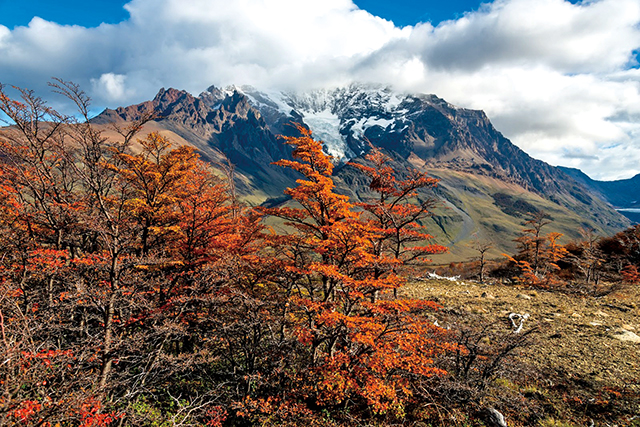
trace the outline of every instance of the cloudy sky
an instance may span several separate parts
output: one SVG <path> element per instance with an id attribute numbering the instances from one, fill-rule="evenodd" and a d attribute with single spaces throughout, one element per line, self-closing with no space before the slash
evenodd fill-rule
<path id="1" fill-rule="evenodd" d="M 552 164 L 578 167 L 596 179 L 628 178 L 640 172 L 640 70 L 637 56 L 640 45 L 640 0 L 496 0 L 486 3 L 470 0 L 393 0 L 207 0 L 132 0 L 128 2 L 105 0 L 60 2 L 0 0 L 0 83 L 29 88 L 55 103 L 45 83 L 53 76 L 79 83 L 91 96 L 96 110 L 135 103 L 152 98 L 161 87 L 176 87 L 197 94 L 211 85 L 250 84 L 260 88 L 303 89 L 360 81 L 390 84 L 401 90 L 433 93 L 458 106 L 484 110 L 499 130 L 528 153 Z"/>

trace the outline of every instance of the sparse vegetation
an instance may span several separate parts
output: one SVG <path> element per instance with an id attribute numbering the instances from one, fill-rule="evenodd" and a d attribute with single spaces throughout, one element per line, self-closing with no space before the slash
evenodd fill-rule
<path id="1" fill-rule="evenodd" d="M 79 106 L 80 118 L 61 115 L 27 90 L 15 101 L 0 86 L 0 109 L 13 121 L 0 140 L 0 425 L 84 426 L 387 425 L 488 426 L 504 417 L 511 426 L 558 426 L 606 423 L 633 425 L 640 410 L 639 338 L 640 225 L 603 239 L 586 228 L 575 232 L 583 237 L 563 245 L 544 209 L 496 192 L 493 205 L 523 217 L 522 232 L 513 244 L 514 253 L 496 260 L 494 241 L 478 239 L 469 249 L 470 259 L 435 268 L 427 260 L 447 250 L 433 241 L 427 226 L 435 203 L 418 192 L 437 185 L 437 180 L 415 169 L 398 176 L 381 150 L 371 150 L 366 163 L 353 166 L 369 181 L 370 195 L 357 204 L 334 190 L 333 163 L 305 127 L 285 139 L 295 156 L 275 163 L 302 176 L 279 202 L 253 210 L 239 203 L 232 184 L 233 166 L 221 178 L 188 146 L 175 146 L 159 132 L 136 138 L 148 117 L 116 130 L 119 138 L 108 138 L 88 121 L 88 99 L 75 84 L 57 80 L 52 86 Z M 275 217 L 283 227 L 270 229 L 267 220 Z"/>
<path id="2" fill-rule="evenodd" d="M 540 210 L 527 201 L 502 193 L 494 193 L 492 196 L 496 205 L 505 213 L 512 216 L 518 216 L 523 217 L 529 214 L 536 213 Z"/>

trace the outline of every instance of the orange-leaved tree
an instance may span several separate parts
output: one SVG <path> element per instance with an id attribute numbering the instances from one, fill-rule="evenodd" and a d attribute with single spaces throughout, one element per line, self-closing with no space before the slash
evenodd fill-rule
<path id="1" fill-rule="evenodd" d="M 423 311 L 437 309 L 437 304 L 430 302 L 393 298 L 393 291 L 402 286 L 405 280 L 394 273 L 392 267 L 384 267 L 385 274 L 380 274 L 380 266 L 402 264 L 402 257 L 393 258 L 375 250 L 375 244 L 385 237 L 383 230 L 365 217 L 366 213 L 359 209 L 345 196 L 336 193 L 332 178 L 333 166 L 330 156 L 323 154 L 321 142 L 314 140 L 307 129 L 298 126 L 300 137 L 286 137 L 286 142 L 294 147 L 292 160 L 281 160 L 275 164 L 293 169 L 304 176 L 297 181 L 298 186 L 284 191 L 294 202 L 291 206 L 263 209 L 266 214 L 283 219 L 291 231 L 288 235 L 275 237 L 273 243 L 285 264 L 282 276 L 287 278 L 290 294 L 288 314 L 289 328 L 304 348 L 301 364 L 292 375 L 293 389 L 313 405 L 327 408 L 353 406 L 354 411 L 365 410 L 375 413 L 401 414 L 412 395 L 411 378 L 442 373 L 432 365 L 433 357 L 445 349 L 437 337 L 442 331 L 424 318 Z"/>
<path id="2" fill-rule="evenodd" d="M 438 180 L 414 169 L 408 170 L 405 179 L 398 179 L 397 174 L 391 166 L 392 159 L 374 146 L 365 158 L 372 166 L 351 162 L 352 166 L 362 171 L 371 179 L 369 188 L 378 195 L 373 200 L 356 204 L 367 212 L 368 225 L 375 229 L 377 234 L 373 241 L 372 249 L 374 256 L 388 260 L 376 266 L 374 274 L 376 278 L 395 270 L 398 266 L 409 265 L 419 261 L 423 263 L 431 261 L 427 258 L 432 255 L 447 252 L 447 247 L 429 242 L 433 237 L 420 222 L 432 215 L 431 211 L 435 204 L 435 200 L 429 197 L 420 199 L 417 190 L 436 187 Z"/>
<path id="3" fill-rule="evenodd" d="M 134 215 L 139 223 L 140 242 L 139 255 L 147 255 L 153 246 L 159 246 L 162 242 L 162 237 L 174 230 L 178 220 L 177 202 L 185 195 L 185 188 L 197 164 L 196 160 L 197 155 L 192 148 L 184 146 L 172 150 L 169 140 L 156 132 L 151 132 L 144 140 L 138 140 L 142 150 L 138 153 L 124 152 L 116 154 L 117 161 L 109 165 L 118 175 L 119 179 L 125 182 L 128 193 L 125 209 Z"/>
<path id="4" fill-rule="evenodd" d="M 187 146 L 170 149 L 168 142 L 155 133 L 142 140 L 139 153 L 130 147 L 142 121 L 118 129 L 124 139 L 111 141 L 88 118 L 88 98 L 72 83 L 58 81 L 53 87 L 78 105 L 80 119 L 61 116 L 29 91 L 19 91 L 21 100 L 11 99 L 0 84 L 0 110 L 8 116 L 12 126 L 1 130 L 0 144 L 0 357 L 10 362 L 0 365 L 0 424 L 46 425 L 50 424 L 107 425 L 120 413 L 132 412 L 130 405 L 147 396 L 150 389 L 166 390 L 180 377 L 185 385 L 212 349 L 197 350 L 199 333 L 206 329 L 201 321 L 217 287 L 210 284 L 225 281 L 229 274 L 221 270 L 219 260 L 230 253 L 245 255 L 258 221 L 238 214 L 230 207 L 226 187 Z M 190 404 L 216 412 L 215 397 L 191 390 L 199 397 Z M 194 264 L 205 262 L 210 274 L 193 275 Z M 200 377 L 188 384 L 203 384 Z"/>
<path id="5" fill-rule="evenodd" d="M 31 92 L 18 89 L 21 100 L 11 99 L 0 84 L 0 109 L 9 119 L 12 126 L 2 131 L 0 176 L 5 193 L 2 226 L 2 282 L 6 291 L 1 310 L 8 315 L 3 321 L 4 343 L 13 363 L 6 366 L 1 416 L 21 420 L 23 424 L 78 420 L 89 413 L 82 410 L 99 395 L 103 394 L 113 362 L 115 343 L 115 301 L 120 295 L 121 264 L 127 224 L 111 214 L 119 212 L 113 174 L 104 168 L 104 162 L 113 156 L 109 148 L 117 149 L 124 146 L 110 143 L 93 129 L 88 120 L 88 100 L 76 86 L 61 81 L 53 86 L 69 96 L 78 106 L 85 122 L 59 114 Z M 86 275 L 87 266 L 91 266 L 91 275 Z"/>
<path id="6" fill-rule="evenodd" d="M 530 218 L 524 222 L 525 227 L 522 231 L 522 235 L 515 240 L 518 244 L 520 251 L 513 257 L 506 257 L 520 269 L 520 276 L 519 280 L 531 285 L 548 286 L 555 283 L 554 273 L 559 270 L 557 262 L 568 254 L 568 250 L 557 242 L 563 235 L 554 231 L 546 235 L 542 233 L 542 228 L 551 223 L 547 214 L 543 210 L 530 214 Z"/>

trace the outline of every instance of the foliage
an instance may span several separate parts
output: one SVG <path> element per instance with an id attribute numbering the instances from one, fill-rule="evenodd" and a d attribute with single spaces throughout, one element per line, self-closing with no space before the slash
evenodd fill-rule
<path id="1" fill-rule="evenodd" d="M 6 87 L 0 87 L 0 108 L 13 122 L 0 135 L 0 359 L 0 424 L 105 426 L 122 425 L 329 424 L 338 419 L 404 418 L 420 379 L 446 374 L 432 364 L 434 357 L 454 349 L 443 330 L 429 322 L 426 313 L 439 308 L 434 302 L 396 298 L 395 291 L 405 283 L 399 272 L 409 262 L 443 250 L 426 242 L 430 237 L 418 222 L 427 215 L 431 202 L 415 202 L 414 190 L 435 185 L 435 181 L 414 171 L 407 180 L 396 180 L 379 153 L 372 154 L 376 167 L 361 169 L 372 178 L 371 188 L 381 196 L 378 201 L 359 207 L 334 191 L 331 159 L 302 127 L 300 137 L 288 138 L 296 159 L 277 162 L 303 174 L 296 187 L 285 191 L 297 205 L 255 211 L 237 204 L 231 182 L 218 178 L 190 147 L 175 147 L 159 132 L 136 138 L 149 115 L 125 127 L 113 125 L 120 139 L 109 139 L 89 121 L 89 99 L 75 84 L 57 80 L 51 86 L 78 106 L 80 119 L 59 114 L 29 91 L 17 89 L 20 100 L 9 98 Z M 284 219 L 293 232 L 276 235 L 261 224 L 266 214 Z"/>
<path id="2" fill-rule="evenodd" d="M 298 128 L 302 136 L 287 138 L 287 142 L 294 146 L 293 157 L 300 160 L 282 160 L 276 164 L 292 168 L 305 176 L 298 181 L 299 186 L 285 191 L 302 207 L 283 207 L 264 209 L 264 213 L 284 219 L 295 232 L 278 238 L 273 243 L 283 255 L 284 268 L 289 274 L 291 326 L 304 349 L 309 376 L 295 378 L 293 382 L 307 398 L 320 407 L 343 407 L 352 402 L 357 411 L 368 410 L 375 414 L 393 413 L 399 417 L 412 395 L 411 378 L 444 373 L 433 366 L 433 357 L 448 348 L 435 339 L 442 332 L 420 315 L 423 310 L 438 308 L 434 303 L 395 299 L 394 291 L 403 284 L 403 279 L 396 274 L 396 267 L 404 265 L 405 259 L 439 251 L 436 247 L 407 247 L 408 242 L 429 239 L 428 235 L 419 232 L 414 220 L 427 211 L 424 205 L 412 209 L 400 201 L 417 187 L 433 183 L 422 175 L 398 184 L 402 189 L 396 189 L 389 170 L 384 171 L 387 181 L 384 188 L 374 170 L 370 170 L 374 188 L 383 194 L 380 204 L 358 212 L 347 197 L 336 193 L 330 176 L 333 168 L 330 158 L 323 153 L 321 143 L 314 140 L 306 129 Z M 394 228 L 384 219 L 383 209 L 397 221 Z M 391 195 L 395 201 L 390 205 L 384 199 Z M 390 241 L 395 251 L 385 248 Z"/>
<path id="3" fill-rule="evenodd" d="M 638 269 L 640 265 L 640 226 L 634 226 L 613 236 L 603 238 L 595 234 L 594 230 L 586 228 L 579 229 L 583 239 L 562 245 L 558 243 L 562 235 L 555 233 L 542 234 L 542 228 L 550 223 L 543 213 L 538 213 L 526 221 L 522 236 L 517 239 L 520 249 L 513 257 L 507 256 L 510 265 L 499 267 L 503 270 L 509 271 L 515 268 L 516 272 L 511 271 L 511 276 L 519 283 L 545 288 L 553 288 L 602 295 L 609 293 L 623 286 L 637 284 L 640 280 Z"/>
<path id="4" fill-rule="evenodd" d="M 402 181 L 398 179 L 394 170 L 389 164 L 391 159 L 376 148 L 372 148 L 365 158 L 372 166 L 355 163 L 350 164 L 360 170 L 371 179 L 370 189 L 378 195 L 376 199 L 356 205 L 368 212 L 368 225 L 378 234 L 372 241 L 372 251 L 375 256 L 395 261 L 390 263 L 380 263 L 375 269 L 374 275 L 377 279 L 390 271 L 397 272 L 399 265 L 409 265 L 417 261 L 430 262 L 426 257 L 448 251 L 445 246 L 427 243 L 434 237 L 428 234 L 420 222 L 431 215 L 431 210 L 435 205 L 435 200 L 431 198 L 419 200 L 417 190 L 436 187 L 438 180 L 416 170 L 407 171 L 408 177 Z"/>
<path id="5" fill-rule="evenodd" d="M 18 99 L 11 98 L 6 87 L 0 85 L 0 108 L 13 124 L 0 132 L 0 424 L 57 426 L 284 425 L 384 425 L 457 419 L 458 425 L 478 425 L 488 402 L 512 405 L 511 414 L 525 407 L 534 421 L 548 414 L 549 399 L 534 387 L 522 391 L 508 362 L 533 336 L 533 329 L 519 335 L 466 315 L 467 324 L 446 330 L 434 325 L 433 314 L 443 307 L 431 301 L 401 298 L 407 275 L 447 249 L 432 242 L 424 223 L 435 203 L 424 195 L 438 181 L 416 170 L 394 171 L 390 157 L 373 148 L 362 163 L 350 165 L 369 178 L 371 194 L 358 204 L 336 191 L 332 177 L 334 164 L 308 130 L 297 126 L 297 136 L 284 138 L 293 148 L 293 157 L 275 163 L 301 174 L 296 187 L 285 190 L 289 201 L 276 207 L 249 209 L 235 199 L 232 164 L 225 166 L 226 178 L 219 178 L 191 147 L 175 146 L 159 132 L 137 137 L 150 114 L 131 124 L 113 126 L 119 138 L 108 138 L 89 121 L 89 99 L 75 84 L 57 80 L 51 86 L 76 104 L 78 116 L 69 118 L 52 109 L 30 91 L 17 89 Z M 501 268 L 518 284 L 549 289 L 598 289 L 600 282 L 636 286 L 640 279 L 640 225 L 603 239 L 585 228 L 580 241 L 560 245 L 561 234 L 544 232 L 551 220 L 542 212 L 516 203 L 519 213 L 531 212 L 517 241 L 519 249 Z M 637 391 L 604 389 L 595 401 L 565 393 L 563 399 L 588 416 L 627 411 L 615 402 L 637 402 Z M 487 282 L 485 255 L 493 245 L 478 240 L 473 248 L 480 254 L 472 269 L 482 282 Z M 265 227 L 265 217 L 277 217 L 285 224 L 279 231 Z M 513 200 L 496 194 L 504 209 Z M 451 269 L 464 273 L 468 266 L 452 263 Z"/>
<path id="6" fill-rule="evenodd" d="M 567 255 L 567 249 L 558 242 L 563 234 L 554 232 L 543 234 L 542 229 L 551 222 L 545 212 L 540 211 L 533 214 L 524 222 L 524 228 L 521 236 L 516 239 L 520 250 L 514 257 L 506 256 L 519 270 L 519 276 L 515 279 L 520 282 L 535 286 L 548 288 L 557 284 L 555 273 L 559 270 L 558 261 Z"/>

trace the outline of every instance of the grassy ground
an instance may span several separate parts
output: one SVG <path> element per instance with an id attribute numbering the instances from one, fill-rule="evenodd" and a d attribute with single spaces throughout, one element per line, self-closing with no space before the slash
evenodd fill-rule
<path id="1" fill-rule="evenodd" d="M 478 330 L 484 325 L 491 325 L 484 339 L 486 351 L 491 349 L 489 341 L 508 336 L 514 332 L 508 315 L 515 313 L 529 316 L 524 322 L 521 334 L 535 327 L 529 346 L 513 350 L 514 357 L 503 361 L 503 369 L 498 370 L 489 387 L 477 396 L 474 405 L 496 407 L 506 415 L 509 425 L 561 425 L 565 426 L 600 425 L 640 425 L 640 342 L 633 342 L 640 334 L 640 291 L 638 287 L 621 289 L 600 297 L 583 293 L 534 290 L 497 283 L 489 285 L 466 281 L 439 280 L 415 280 L 404 289 L 405 296 L 435 300 L 444 306 L 434 317 L 441 326 L 454 330 L 468 328 Z M 469 421 L 469 425 L 485 425 L 480 421 Z M 494 351 L 499 351 L 500 343 L 496 343 Z"/>
<path id="2" fill-rule="evenodd" d="M 440 179 L 437 189 L 440 198 L 448 200 L 450 204 L 442 203 L 434 211 L 434 217 L 426 223 L 428 231 L 436 237 L 436 242 L 450 247 L 450 252 L 436 257 L 434 261 L 440 263 L 467 261 L 478 254 L 471 247 L 475 239 L 494 243 L 494 249 L 488 254 L 493 257 L 498 257 L 503 253 L 514 253 L 516 246 L 514 239 L 518 236 L 529 210 L 524 207 L 520 212 L 515 205 L 522 203 L 547 213 L 553 221 L 545 228 L 543 233 L 558 232 L 563 234 L 560 244 L 564 244 L 571 240 L 580 239 L 580 227 L 593 228 L 603 235 L 609 235 L 626 228 L 627 223 L 619 222 L 607 216 L 607 220 L 598 202 L 588 206 L 579 204 L 574 200 L 560 197 L 556 202 L 511 183 L 507 183 L 500 179 L 447 169 L 426 169 L 431 175 Z M 506 203 L 501 205 L 493 198 L 497 193 L 512 199 Z M 444 230 L 440 229 L 440 222 L 444 222 Z M 608 212 L 614 216 L 620 218 L 614 213 Z"/>

